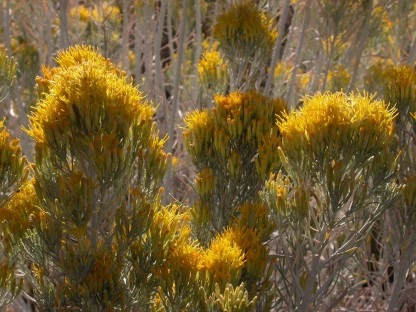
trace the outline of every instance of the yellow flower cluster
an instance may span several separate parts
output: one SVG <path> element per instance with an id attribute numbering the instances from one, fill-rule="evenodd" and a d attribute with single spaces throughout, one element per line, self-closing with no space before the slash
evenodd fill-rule
<path id="1" fill-rule="evenodd" d="M 275 123 L 275 119 L 277 115 L 281 115 L 287 110 L 285 102 L 279 98 L 273 99 L 265 97 L 254 91 L 243 93 L 237 91 L 226 96 L 215 96 L 216 107 L 212 110 L 215 125 L 214 138 L 214 146 L 222 157 L 230 162 L 229 168 L 234 168 L 234 171 L 238 170 L 239 160 L 247 155 L 240 155 L 243 149 L 243 145 L 247 145 L 258 152 L 258 154 L 254 161 L 259 176 L 263 177 L 266 173 L 277 169 L 279 162 L 275 152 L 280 142 L 279 133 Z M 229 152 L 230 142 L 236 142 L 238 148 Z M 233 157 L 233 151 L 239 155 Z"/>
<path id="2" fill-rule="evenodd" d="M 91 21 L 91 10 L 86 7 L 83 5 L 78 5 L 78 6 L 71 8 L 70 14 L 71 18 L 79 18 L 82 22 L 86 22 L 86 23 Z"/>
<path id="3" fill-rule="evenodd" d="M 172 265 L 171 269 L 174 274 L 180 272 L 185 275 L 196 275 L 201 268 L 202 256 L 203 256 L 201 247 L 194 242 L 184 241 L 175 245 L 169 257 L 169 261 L 168 265 Z"/>
<path id="4" fill-rule="evenodd" d="M 202 248 L 191 236 L 191 230 L 187 223 L 188 219 L 187 215 L 179 212 L 177 206 L 162 208 L 155 216 L 149 230 L 148 238 L 154 252 L 158 254 L 152 265 L 154 274 L 164 280 L 160 289 L 160 297 L 177 297 L 184 301 L 196 295 L 192 291 L 193 287 L 202 286 L 206 289 L 211 289 L 216 283 L 222 291 L 230 284 L 238 285 L 243 277 L 253 283 L 250 287 L 255 287 L 257 281 L 263 276 L 267 263 L 267 250 L 263 242 L 262 233 L 256 229 L 244 227 L 240 228 L 237 224 L 216 235 L 206 248 Z M 265 208 L 259 204 L 254 215 L 264 218 Z M 249 210 L 243 207 L 242 211 Z"/>
<path id="5" fill-rule="evenodd" d="M 225 231 L 229 240 L 235 242 L 239 248 L 243 251 L 244 267 L 244 280 L 254 284 L 258 281 L 261 280 L 264 275 L 268 260 L 267 258 L 268 254 L 267 247 L 263 243 L 259 233 L 256 229 L 248 227 L 246 228 L 235 227 L 235 226 Z M 255 285 L 248 285 L 251 289 Z"/>
<path id="6" fill-rule="evenodd" d="M 123 278 L 133 278 L 134 288 L 142 286 L 140 279 L 157 279 L 146 266 L 150 263 L 155 263 L 155 270 L 161 267 L 170 250 L 166 244 L 178 236 L 177 231 L 180 222 L 173 211 L 170 215 L 158 212 L 160 197 L 160 184 L 167 165 L 168 155 L 162 150 L 166 139 L 159 139 L 153 118 L 154 110 L 133 85 L 128 83 L 126 75 L 93 49 L 85 46 L 75 46 L 58 54 L 56 61 L 58 66 L 52 69 L 44 68 L 44 79 L 38 79 L 39 91 L 43 92 L 30 117 L 30 127 L 27 131 L 36 143 L 36 155 L 34 169 L 36 194 L 39 198 L 40 212 L 32 216 L 34 230 L 24 243 L 35 241 L 43 246 L 45 255 L 36 264 L 47 271 L 52 264 L 64 278 L 52 280 L 47 273 L 42 279 L 55 285 L 54 299 L 61 304 L 67 304 L 85 310 L 104 310 L 109 307 L 117 307 L 124 311 L 124 301 L 127 296 L 127 288 Z M 132 267 L 138 271 L 126 269 Z"/>
<path id="7" fill-rule="evenodd" d="M 200 111 L 193 111 L 187 114 L 184 119 L 184 122 L 186 126 L 183 133 L 184 139 L 187 147 L 194 162 L 196 162 L 200 159 L 211 156 L 209 154 L 211 150 L 214 126 L 212 115 L 210 111 L 206 110 Z"/>
<path id="8" fill-rule="evenodd" d="M 304 220 L 309 210 L 310 204 L 311 193 L 308 185 L 304 184 L 302 178 L 299 184 L 292 183 L 288 177 L 279 172 L 277 175 L 271 175 L 269 180 L 266 182 L 264 190 L 262 192 L 262 196 L 270 208 L 273 213 L 287 218 L 293 222 Z"/>
<path id="9" fill-rule="evenodd" d="M 121 12 L 119 6 L 110 5 L 106 0 L 102 4 L 102 16 L 100 16 L 98 7 L 96 6 L 89 8 L 84 5 L 79 5 L 72 8 L 70 12 L 70 17 L 74 19 L 78 19 L 85 23 L 98 22 L 96 21 L 102 22 L 105 20 L 112 22 L 117 22 L 120 17 Z"/>
<path id="10" fill-rule="evenodd" d="M 44 93 L 40 101 L 29 118 L 30 122 L 30 129 L 26 131 L 35 139 L 37 154 L 37 160 L 41 161 L 46 151 L 46 147 L 52 150 L 52 156 L 56 155 L 62 159 L 69 153 L 74 157 L 82 157 L 88 155 L 102 181 L 112 181 L 116 175 L 126 171 L 135 157 L 135 153 L 146 153 L 150 156 L 158 156 L 154 160 L 152 171 L 155 175 L 163 174 L 166 168 L 168 155 L 163 152 L 161 147 L 165 141 L 158 138 L 153 119 L 154 109 L 144 101 L 142 94 L 131 84 L 127 84 L 125 74 L 119 70 L 108 60 L 96 53 L 93 48 L 84 46 L 74 46 L 65 51 L 59 53 L 56 60 L 59 67 L 52 69 L 44 68 L 45 77 L 37 81 Z"/>
<path id="11" fill-rule="evenodd" d="M 203 252 L 202 248 L 191 238 L 191 230 L 188 224 L 189 219 L 188 214 L 181 212 L 177 205 L 172 205 L 167 207 L 163 207 L 155 213 L 145 240 L 151 245 L 152 253 L 154 253 L 155 261 L 152 265 L 154 273 L 164 281 L 164 287 L 163 291 L 167 293 L 171 292 L 174 287 L 175 283 L 180 283 L 184 287 L 193 285 L 197 280 L 197 274 L 201 267 Z"/>
<path id="12" fill-rule="evenodd" d="M 187 216 L 184 214 L 179 212 L 179 207 L 175 205 L 172 205 L 168 207 L 163 207 L 158 211 L 155 214 L 152 220 L 149 230 L 148 235 L 151 240 L 153 245 L 158 246 L 163 246 L 166 242 L 174 239 L 178 234 L 178 230 L 181 226 L 187 219 Z M 186 234 L 184 228 L 179 235 L 185 235 L 189 234 L 189 228 Z"/>
<path id="13" fill-rule="evenodd" d="M 399 66 L 394 66 L 387 72 L 386 77 L 385 100 L 396 106 L 401 118 L 404 118 L 404 120 L 408 120 L 410 113 L 416 113 L 416 70 L 410 66 L 406 65 L 401 65 Z"/>
<path id="14" fill-rule="evenodd" d="M 203 55 L 197 66 L 200 82 L 209 90 L 211 90 L 215 93 L 223 93 L 226 89 L 228 81 L 228 62 L 221 57 L 220 52 L 212 50 L 214 51 L 206 51 Z"/>
<path id="15" fill-rule="evenodd" d="M 277 36 L 277 31 L 272 29 L 272 20 L 257 8 L 254 1 L 244 1 L 232 5 L 223 13 L 217 17 L 217 22 L 214 26 L 213 31 L 214 38 L 219 41 L 220 47 L 230 59 L 251 57 L 258 53 L 263 56 L 260 60 L 264 60 L 270 54 Z"/>
<path id="16" fill-rule="evenodd" d="M 26 158 L 22 154 L 18 139 L 11 139 L 8 131 L 4 127 L 4 121 L 0 121 L 0 206 L 4 203 L 19 184 L 26 180 L 28 173 L 27 163 Z"/>
<path id="17" fill-rule="evenodd" d="M 37 214 L 37 198 L 33 184 L 33 181 L 26 181 L 18 190 L 14 192 L 10 199 L 2 206 L 0 206 L 0 227 L 3 233 L 2 240 L 3 246 L 7 252 L 10 252 L 13 247 L 23 236 L 26 231 L 32 227 L 30 221 L 30 214 Z"/>
<path id="18" fill-rule="evenodd" d="M 280 165 L 280 161 L 276 151 L 281 144 L 280 134 L 276 122 L 277 116 L 282 116 L 287 110 L 286 103 L 280 99 L 272 99 L 264 96 L 254 91 L 244 92 L 237 91 L 225 96 L 215 95 L 216 106 L 212 110 L 195 111 L 188 114 L 185 118 L 185 127 L 183 133 L 185 143 L 194 163 L 200 172 L 197 178 L 197 189 L 200 199 L 197 203 L 194 210 L 198 220 L 203 221 L 210 217 L 212 222 L 223 222 L 228 223 L 229 219 L 234 213 L 228 204 L 233 201 L 236 206 L 252 199 L 262 183 L 267 177 L 269 173 L 278 169 Z M 225 187 L 216 187 L 217 183 L 221 183 Z M 234 188 L 233 194 L 225 194 Z M 218 230 L 223 226 L 215 224 Z M 205 217 L 200 219 L 199 214 Z M 218 217 L 218 212 L 223 217 Z M 246 192 L 249 188 L 251 193 Z"/>
<path id="19" fill-rule="evenodd" d="M 304 107 L 287 115 L 278 122 L 283 142 L 283 150 L 286 157 L 283 161 L 288 160 L 292 165 L 299 166 L 307 172 L 314 172 L 317 163 L 326 164 L 335 159 L 351 159 L 356 158 L 362 160 L 378 154 L 391 144 L 394 137 L 394 121 L 396 109 L 389 109 L 384 102 L 375 100 L 370 95 L 352 94 L 348 95 L 339 92 L 335 93 L 318 94 L 304 99 Z"/>
<path id="20" fill-rule="evenodd" d="M 204 268 L 206 269 L 211 281 L 219 284 L 222 290 L 228 283 L 235 284 L 239 282 L 244 264 L 244 252 L 236 242 L 234 232 L 230 229 L 222 233 L 217 235 L 208 248 L 204 257 Z"/>
<path id="21" fill-rule="evenodd" d="M 143 96 L 131 85 L 126 83 L 125 77 L 107 60 L 95 52 L 92 48 L 83 46 L 75 46 L 66 51 L 59 54 L 56 60 L 59 66 L 54 71 L 46 70 L 49 84 L 48 92 L 37 106 L 30 118 L 31 129 L 27 132 L 39 143 L 57 144 L 75 132 L 81 135 L 92 135 L 104 130 L 110 133 L 117 130 L 127 135 L 129 128 L 133 123 L 147 122 L 151 124 L 150 120 L 154 112 L 151 107 L 143 103 Z M 48 85 L 44 80 L 43 85 Z"/>

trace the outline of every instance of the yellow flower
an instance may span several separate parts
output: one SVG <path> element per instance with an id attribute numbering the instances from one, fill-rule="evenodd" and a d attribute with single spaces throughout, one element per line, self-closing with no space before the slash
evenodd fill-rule
<path id="1" fill-rule="evenodd" d="M 66 147 L 67 140 L 80 141 L 83 135 L 89 137 L 101 133 L 112 133 L 119 137 L 128 137 L 132 127 L 141 127 L 134 130 L 134 135 L 144 134 L 148 135 L 153 123 L 152 118 L 154 110 L 143 101 L 143 97 L 133 85 L 127 84 L 125 76 L 107 60 L 98 54 L 91 48 L 83 46 L 76 46 L 58 54 L 57 60 L 58 66 L 54 72 L 47 71 L 47 76 L 50 80 L 47 92 L 35 108 L 30 117 L 30 128 L 27 132 L 33 137 L 38 144 L 46 144 L 57 149 Z"/>
<path id="2" fill-rule="evenodd" d="M 228 81 L 228 62 L 223 59 L 218 51 L 206 51 L 203 55 L 197 66 L 200 81 L 204 84 L 207 89 L 212 89 L 216 93 L 222 93 L 226 90 Z"/>
<path id="3" fill-rule="evenodd" d="M 10 134 L 4 127 L 4 121 L 0 121 L 0 191 L 0 206 L 4 202 L 15 188 L 22 182 L 26 180 L 28 173 L 26 157 L 22 156 L 22 151 L 17 138 L 11 139 Z"/>
<path id="4" fill-rule="evenodd" d="M 264 275 L 264 271 L 266 267 L 267 263 L 267 247 L 263 243 L 260 236 L 258 230 L 251 228 L 246 228 L 234 227 L 229 229 L 225 232 L 229 240 L 235 242 L 243 252 L 244 256 L 244 260 L 245 278 L 258 281 Z"/>
<path id="5" fill-rule="evenodd" d="M 30 216 L 38 213 L 37 207 L 38 203 L 38 199 L 34 189 L 33 180 L 29 181 L 26 181 L 18 190 L 14 192 L 10 199 L 2 206 L 0 208 L 0 223 L 3 230 L 3 235 L 2 239 L 3 245 L 9 251 L 17 241 L 22 238 L 25 232 L 32 227 L 31 223 Z M 5 226 L 7 230 L 4 229 Z"/>
<path id="6" fill-rule="evenodd" d="M 230 61 L 236 57 L 252 57 L 257 53 L 261 53 L 261 60 L 265 60 L 270 53 L 277 37 L 277 32 L 272 29 L 272 20 L 259 10 L 253 1 L 243 1 L 243 2 L 232 5 L 225 12 L 218 16 L 217 21 L 213 29 L 213 37 L 220 42 L 220 46 L 225 52 Z"/>
<path id="7" fill-rule="evenodd" d="M 395 109 L 389 109 L 384 102 L 375 100 L 370 95 L 352 94 L 348 95 L 339 92 L 335 93 L 318 94 L 304 99 L 304 106 L 299 110 L 288 114 L 278 122 L 282 138 L 283 149 L 287 160 L 291 163 L 313 172 L 317 161 L 326 164 L 329 160 L 356 157 L 360 158 L 376 155 L 392 142 L 394 138 L 394 127 Z"/>
<path id="8" fill-rule="evenodd" d="M 174 238 L 177 233 L 178 229 L 185 219 L 184 215 L 178 212 L 178 207 L 175 205 L 167 207 L 163 207 L 155 213 L 149 229 L 149 233 L 152 237 L 152 239 L 155 243 L 160 242 L 163 244 L 163 241 L 168 241 Z M 184 232 L 181 233 L 184 234 Z"/>
<path id="9" fill-rule="evenodd" d="M 273 99 L 264 96 L 254 91 L 242 93 L 237 91 L 225 96 L 215 95 L 216 106 L 212 111 L 215 119 L 216 129 L 216 133 L 214 137 L 214 146 L 223 157 L 228 159 L 230 171 L 231 175 L 239 175 L 241 165 L 238 157 L 243 158 L 250 156 L 244 155 L 237 155 L 237 151 L 227 152 L 230 140 L 239 144 L 252 148 L 255 152 L 249 157 L 255 161 L 256 170 L 260 177 L 265 178 L 268 173 L 278 168 L 279 162 L 275 152 L 277 148 L 281 143 L 278 128 L 275 122 L 277 115 L 281 115 L 288 110 L 285 102 L 279 98 Z M 240 146 L 238 148 L 244 149 L 246 147 Z M 258 157 L 254 157 L 256 153 Z"/>
<path id="10" fill-rule="evenodd" d="M 103 15 L 105 19 L 110 21 L 111 22 L 119 22 L 120 20 L 121 10 L 120 12 L 120 7 L 116 5 L 111 5 L 107 2 L 104 2 L 103 5 Z"/>
<path id="11" fill-rule="evenodd" d="M 264 136 L 272 133 L 275 126 L 276 115 L 287 111 L 286 103 L 280 98 L 273 99 L 266 97 L 255 91 L 245 92 L 236 91 L 226 96 L 216 95 L 214 98 L 216 105 L 212 110 L 215 120 L 216 126 L 225 130 L 226 134 L 236 141 L 242 139 L 252 146 L 258 146 Z"/>
<path id="12" fill-rule="evenodd" d="M 112 73 L 117 75 L 121 78 L 125 78 L 125 73 L 114 65 L 111 60 L 106 58 L 100 54 L 98 52 L 96 49 L 90 46 L 82 45 L 76 45 L 70 47 L 66 50 L 59 51 L 56 58 L 56 63 L 60 66 L 54 70 L 60 72 L 59 68 L 68 69 L 73 66 L 81 65 L 85 63 L 93 63 Z"/>
<path id="13" fill-rule="evenodd" d="M 183 276 L 195 276 L 202 266 L 202 262 L 203 252 L 201 248 L 194 242 L 188 242 L 181 242 L 175 245 L 171 250 L 167 264 L 170 268 L 173 274 L 177 274 L 179 270 Z"/>
<path id="14" fill-rule="evenodd" d="M 86 23 L 91 22 L 91 14 L 90 9 L 87 8 L 83 5 L 78 5 L 78 6 L 71 8 L 70 14 L 71 18 L 79 18 L 79 20 Z"/>
<path id="15" fill-rule="evenodd" d="M 293 66 L 291 65 L 287 62 L 282 61 L 277 64 L 275 69 L 274 76 L 277 79 L 281 79 L 286 80 L 293 69 Z"/>
<path id="16" fill-rule="evenodd" d="M 100 22 L 101 24 L 104 20 L 113 23 L 119 21 L 120 15 L 121 14 L 120 9 L 118 6 L 111 5 L 107 2 L 103 2 L 101 10 L 101 16 L 98 6 L 102 4 L 93 5 L 95 7 L 87 7 L 84 5 L 79 5 L 71 9 L 70 14 L 71 19 L 78 19 L 83 22 L 86 23 Z"/>
<path id="17" fill-rule="evenodd" d="M 195 159 L 202 157 L 208 157 L 212 148 L 213 135 L 214 125 L 212 115 L 210 111 L 206 110 L 200 111 L 194 111 L 186 115 L 184 119 L 185 127 L 183 134 L 185 143 L 192 157 Z"/>
<path id="18" fill-rule="evenodd" d="M 391 68 L 386 74 L 386 81 L 385 98 L 386 102 L 389 102 L 397 107 L 400 117 L 407 120 L 409 113 L 413 113 L 416 112 L 416 73 L 415 69 L 410 66 L 406 65 L 399 65 Z"/>
<path id="19" fill-rule="evenodd" d="M 228 283 L 238 283 L 244 263 L 244 252 L 233 239 L 233 236 L 230 229 L 223 233 L 216 236 L 205 253 L 204 258 L 203 267 L 211 278 L 213 282 L 220 284 L 222 288 Z"/>
<path id="20" fill-rule="evenodd" d="M 196 241 L 191 238 L 191 230 L 187 223 L 189 219 L 187 214 L 179 213 L 177 205 L 169 207 L 164 207 L 161 211 L 157 212 L 150 228 L 149 236 L 152 252 L 156 257 L 152 269 L 154 274 L 163 280 L 163 291 L 166 293 L 175 293 L 176 285 L 180 285 L 181 289 L 185 289 L 194 285 L 199 277 L 200 270 L 203 269 L 203 250 Z M 181 294 L 176 295 L 181 296 Z"/>

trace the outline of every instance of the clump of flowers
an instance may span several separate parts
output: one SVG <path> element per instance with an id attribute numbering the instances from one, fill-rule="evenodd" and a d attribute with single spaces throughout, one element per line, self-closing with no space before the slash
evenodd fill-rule
<path id="1" fill-rule="evenodd" d="M 24 235 L 26 231 L 32 227 L 30 220 L 33 214 L 37 214 L 38 211 L 36 207 L 37 203 L 37 199 L 33 183 L 35 181 L 26 181 L 17 188 L 6 202 L 0 206 L 1 211 L 0 220 L 2 232 L 3 233 L 2 242 L 4 250 L 8 253 L 12 253 L 13 249 Z"/>
<path id="2" fill-rule="evenodd" d="M 384 102 L 375 100 L 369 95 L 353 94 L 348 95 L 339 92 L 335 93 L 318 94 L 304 99 L 304 106 L 299 110 L 286 115 L 279 121 L 279 129 L 282 135 L 282 146 L 287 162 L 286 169 L 297 170 L 299 175 L 306 177 L 318 173 L 322 176 L 326 175 L 326 165 L 339 160 L 346 166 L 350 162 L 360 165 L 372 156 L 377 156 L 394 142 L 394 119 L 396 115 L 396 110 L 387 108 Z"/>
<path id="3" fill-rule="evenodd" d="M 71 9 L 70 14 L 71 18 L 77 18 L 81 21 L 85 23 L 89 22 L 91 19 L 91 10 L 86 7 L 87 6 L 81 5 L 77 5 L 79 6 L 74 7 Z"/>
<path id="4" fill-rule="evenodd" d="M 270 172 L 278 170 L 280 165 L 279 158 L 275 152 L 281 141 L 279 131 L 275 123 L 276 115 L 281 115 L 287 110 L 284 100 L 267 98 L 254 91 L 245 93 L 239 92 L 234 92 L 226 96 L 215 96 L 216 105 L 212 110 L 195 111 L 188 114 L 185 118 L 184 139 L 193 161 L 198 171 L 197 182 L 197 189 L 200 201 L 195 205 L 198 211 L 194 216 L 205 216 L 204 223 L 209 216 L 210 220 L 205 226 L 211 227 L 219 232 L 228 224 L 230 219 L 235 213 L 234 208 L 248 201 L 253 201 L 256 197 L 259 190 Z"/>
<path id="5" fill-rule="evenodd" d="M 387 72 L 385 80 L 385 100 L 396 106 L 398 110 L 401 119 L 409 120 L 410 114 L 416 112 L 416 70 L 410 66 L 402 65 L 400 66 L 394 66 Z"/>
<path id="6" fill-rule="evenodd" d="M 207 90 L 211 90 L 211 92 L 217 94 L 221 94 L 225 92 L 227 87 L 229 78 L 228 75 L 228 63 L 221 55 L 219 51 L 211 50 L 213 51 L 206 51 L 203 55 L 197 66 L 198 66 L 198 73 L 200 81 L 204 85 Z"/>
<path id="7" fill-rule="evenodd" d="M 112 23 L 116 23 L 120 15 L 120 7 L 109 4 L 106 0 L 101 4 L 102 15 L 100 17 L 99 8 L 95 5 L 91 7 L 86 6 L 81 4 L 72 8 L 70 12 L 70 17 L 76 20 L 76 18 L 85 23 L 101 22 L 105 19 L 110 21 Z"/>
<path id="8" fill-rule="evenodd" d="M 242 270 L 244 266 L 244 252 L 237 243 L 234 238 L 233 231 L 231 230 L 226 230 L 225 232 L 216 236 L 209 246 L 204 257 L 204 269 L 206 269 L 211 281 L 219 285 L 220 289 L 224 289 L 228 283 L 235 284 L 240 281 Z"/>
<path id="9" fill-rule="evenodd" d="M 201 272 L 204 251 L 192 237 L 191 229 L 189 226 L 189 217 L 188 213 L 182 211 L 182 207 L 174 205 L 162 208 L 156 212 L 150 225 L 149 230 L 143 237 L 142 241 L 138 241 L 132 248 L 132 254 L 134 258 L 134 264 L 138 269 L 132 272 L 132 282 L 134 279 L 136 287 L 139 285 L 142 292 L 151 290 L 150 294 L 157 292 L 157 299 L 170 311 L 178 308 L 185 309 L 198 306 L 199 300 L 199 294 L 193 290 L 206 282 Z M 142 274 L 149 271 L 151 274 L 147 276 Z M 146 302 L 142 302 L 142 306 L 146 307 Z M 154 288 L 148 288 L 152 284 Z"/>
<path id="10" fill-rule="evenodd" d="M 264 73 L 267 69 L 272 50 L 277 37 L 277 32 L 272 25 L 272 19 L 259 9 L 254 1 L 249 0 L 231 4 L 216 18 L 216 23 L 213 27 L 213 36 L 218 42 L 218 49 L 228 62 L 228 69 L 229 83 L 225 86 L 232 91 L 239 90 L 244 91 L 258 89 L 264 77 Z"/>
<path id="11" fill-rule="evenodd" d="M 213 37 L 220 42 L 220 48 L 228 55 L 229 59 L 238 58 L 250 58 L 257 54 L 265 57 L 270 55 L 272 49 L 278 33 L 272 29 L 272 20 L 257 8 L 253 1 L 243 1 L 243 2 L 231 5 L 226 11 L 217 17 L 217 22 L 214 26 L 213 33 Z"/>

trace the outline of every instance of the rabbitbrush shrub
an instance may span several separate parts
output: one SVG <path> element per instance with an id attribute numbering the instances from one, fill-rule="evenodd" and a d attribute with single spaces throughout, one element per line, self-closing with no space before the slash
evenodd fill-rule
<path id="1" fill-rule="evenodd" d="M 406 298 L 406 278 L 415 262 L 415 133 L 416 129 L 415 74 L 411 67 L 388 68 L 381 79 L 386 84 L 384 102 L 364 93 L 324 93 L 305 97 L 292 112 L 283 99 L 269 97 L 272 79 L 279 70 L 269 67 L 271 53 L 277 49 L 275 22 L 252 1 L 223 5 L 213 27 L 213 41 L 195 68 L 203 88 L 201 109 L 189 113 L 184 117 L 183 139 L 196 173 L 194 184 L 196 199 L 188 208 L 178 202 L 161 205 L 162 182 L 171 156 L 163 151 L 167 138 L 160 137 L 154 120 L 155 110 L 121 70 L 90 47 L 75 46 L 58 53 L 55 67 L 44 67 L 37 81 L 38 101 L 29 115 L 29 125 L 25 130 L 33 141 L 34 159 L 32 164 L 23 157 L 18 141 L 7 132 L 2 121 L 0 125 L 0 305 L 5 306 L 20 294 L 40 311 L 70 310 L 87 311 L 268 311 L 272 309 L 302 311 L 330 310 L 365 286 L 376 285 L 375 273 L 363 269 L 369 236 L 382 229 L 380 256 L 388 259 L 394 271 L 394 283 L 383 288 L 391 312 L 400 309 Z M 7 98 L 14 79 L 16 64 L 0 52 L 0 100 Z M 326 71 L 329 87 L 334 91 L 346 86 L 350 79 L 350 73 L 341 66 L 330 70 L 330 60 Z M 94 12 L 79 11 L 80 18 L 85 27 L 95 27 Z M 119 12 L 107 7 L 109 21 L 116 26 Z"/>

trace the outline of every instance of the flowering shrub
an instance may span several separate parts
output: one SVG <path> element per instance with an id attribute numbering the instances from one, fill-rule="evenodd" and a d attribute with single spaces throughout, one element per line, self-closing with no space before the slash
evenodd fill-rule
<path id="1" fill-rule="evenodd" d="M 213 38 L 218 41 L 219 50 L 228 62 L 228 66 L 229 87 L 231 91 L 239 90 L 246 91 L 254 89 L 258 89 L 258 83 L 264 79 L 262 76 L 266 70 L 271 53 L 278 34 L 274 28 L 272 20 L 265 12 L 261 11 L 253 1 L 244 1 L 234 4 L 230 4 L 217 18 L 215 25 L 213 25 Z M 219 80 L 215 87 L 222 87 Z M 220 65 L 220 68 L 225 66 Z"/>
<path id="2" fill-rule="evenodd" d="M 213 32 L 213 37 L 219 41 L 220 47 L 230 59 L 235 57 L 244 59 L 252 57 L 256 54 L 264 57 L 270 55 L 275 40 L 277 36 L 277 32 L 271 29 L 272 22 L 270 18 L 256 8 L 254 3 L 250 1 L 243 1 L 240 3 L 232 5 L 222 14 L 217 17 L 217 22 L 214 27 Z"/>
<path id="3" fill-rule="evenodd" d="M 33 277 L 34 295 L 43 309 L 72 306 L 87 310 L 104 309 L 111 307 L 130 307 L 136 294 L 134 288 L 128 288 L 130 256 L 137 240 L 142 241 L 149 228 L 152 218 L 158 207 L 159 185 L 167 165 L 167 155 L 161 150 L 164 140 L 158 137 L 152 119 L 153 109 L 143 101 L 141 94 L 125 81 L 125 75 L 104 58 L 88 47 L 76 46 L 59 54 L 57 60 L 58 68 L 44 68 L 44 78 L 38 80 L 43 95 L 30 116 L 30 126 L 27 132 L 34 139 L 36 155 L 33 166 L 34 184 L 41 213 L 32 217 L 34 229 L 22 240 L 27 256 L 40 273 Z"/>
<path id="4" fill-rule="evenodd" d="M 254 92 L 235 92 L 225 96 L 215 96 L 216 106 L 210 110 L 192 112 L 185 117 L 184 139 L 193 161 L 199 173 L 196 179 L 196 187 L 199 195 L 199 199 L 194 208 L 194 219 L 201 226 L 211 228 L 218 233 L 229 224 L 230 220 L 236 213 L 234 209 L 243 203 L 255 201 L 257 195 L 269 173 L 279 169 L 280 161 L 275 152 L 281 141 L 279 132 L 275 122 L 275 116 L 283 114 L 286 110 L 286 105 L 282 99 L 271 99 Z M 205 236 L 205 240 L 210 238 Z"/>
<path id="5" fill-rule="evenodd" d="M 345 296 L 341 289 L 354 289 L 354 283 L 360 284 L 362 280 L 352 281 L 347 278 L 350 260 L 358 250 L 360 244 L 367 236 L 372 226 L 380 215 L 395 202 L 397 195 L 394 179 L 396 154 L 394 149 L 395 143 L 394 120 L 397 110 L 388 108 L 383 102 L 375 100 L 368 95 L 336 93 L 327 93 L 305 98 L 303 107 L 281 118 L 278 123 L 283 143 L 278 147 L 281 160 L 286 173 L 273 176 L 266 183 L 263 197 L 273 212 L 278 231 L 279 258 L 277 262 L 278 271 L 283 276 L 278 280 L 279 304 L 283 308 L 303 310 L 318 309 L 324 304 L 329 305 Z M 336 282 L 339 293 L 330 292 L 331 286 Z"/>

